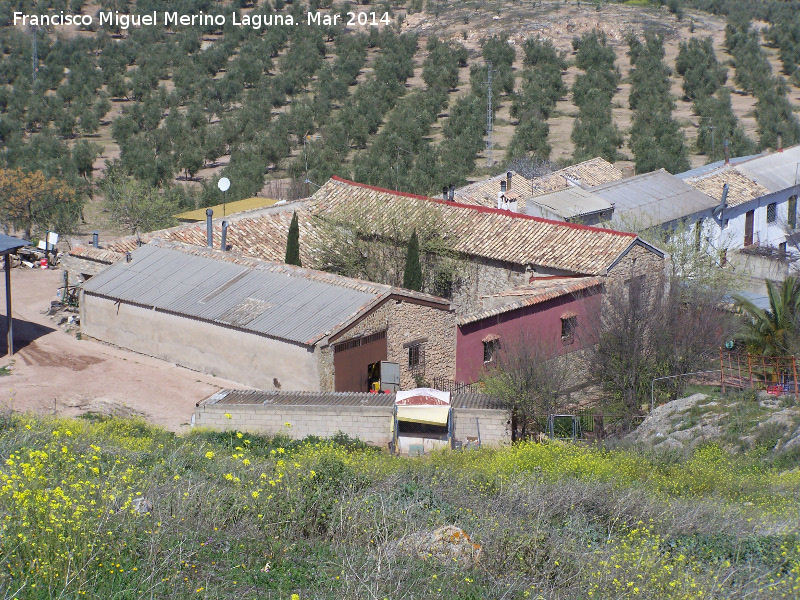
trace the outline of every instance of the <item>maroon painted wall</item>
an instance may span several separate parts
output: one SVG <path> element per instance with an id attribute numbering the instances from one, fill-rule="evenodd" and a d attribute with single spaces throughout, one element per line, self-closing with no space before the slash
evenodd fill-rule
<path id="1" fill-rule="evenodd" d="M 547 358 L 579 350 L 595 343 L 599 328 L 597 324 L 600 313 L 601 292 L 595 290 L 589 295 L 578 297 L 570 295 L 512 311 L 458 327 L 456 353 L 456 381 L 466 383 L 476 382 L 485 371 L 483 359 L 484 346 L 482 340 L 489 334 L 499 335 L 501 348 L 509 348 L 514 344 L 518 344 L 522 335 L 531 343 L 540 344 Z M 561 339 L 561 318 L 566 312 L 578 315 L 578 327 L 572 344 L 564 345 Z"/>

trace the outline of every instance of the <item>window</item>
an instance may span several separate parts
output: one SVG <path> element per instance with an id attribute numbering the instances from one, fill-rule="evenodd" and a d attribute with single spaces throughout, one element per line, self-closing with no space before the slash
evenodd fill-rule
<path id="1" fill-rule="evenodd" d="M 776 221 L 777 213 L 777 206 L 774 202 L 767 205 L 767 210 L 766 217 L 767 223 L 773 223 Z"/>
<path id="2" fill-rule="evenodd" d="M 784 242 L 779 244 L 779 257 L 781 258 L 785 258 L 786 256 L 787 244 L 788 243 Z"/>
<path id="3" fill-rule="evenodd" d="M 792 230 L 796 229 L 797 215 L 797 196 L 795 195 L 788 199 L 788 210 L 787 221 L 788 225 Z"/>
<path id="4" fill-rule="evenodd" d="M 422 344 L 417 344 L 408 347 L 408 367 L 411 369 L 421 369 L 424 365 L 424 350 Z"/>
<path id="5" fill-rule="evenodd" d="M 561 320 L 561 336 L 562 342 L 569 344 L 574 343 L 574 334 L 578 326 L 578 320 L 576 315 L 569 314 L 562 317 Z"/>
<path id="6" fill-rule="evenodd" d="M 483 342 L 484 350 L 484 363 L 489 363 L 493 361 L 495 354 L 499 347 L 499 339 L 493 339 L 491 340 L 487 340 Z"/>

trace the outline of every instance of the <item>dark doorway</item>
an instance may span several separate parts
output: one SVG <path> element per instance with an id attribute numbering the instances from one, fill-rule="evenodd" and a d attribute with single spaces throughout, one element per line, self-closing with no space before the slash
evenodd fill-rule
<path id="1" fill-rule="evenodd" d="M 746 212 L 745 221 L 744 246 L 749 246 L 753 244 L 753 238 L 754 216 L 754 210 Z"/>
<path id="2" fill-rule="evenodd" d="M 377 333 L 334 344 L 334 359 L 335 391 L 369 392 L 368 383 L 368 366 L 373 363 L 387 360 L 387 348 L 386 331 Z"/>

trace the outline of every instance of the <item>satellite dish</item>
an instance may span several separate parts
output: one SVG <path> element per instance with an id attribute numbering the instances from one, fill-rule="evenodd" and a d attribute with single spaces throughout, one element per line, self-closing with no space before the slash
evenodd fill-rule
<path id="1" fill-rule="evenodd" d="M 219 190 L 223 192 L 227 191 L 230 187 L 230 180 L 226 177 L 222 177 L 218 182 L 218 186 Z"/>

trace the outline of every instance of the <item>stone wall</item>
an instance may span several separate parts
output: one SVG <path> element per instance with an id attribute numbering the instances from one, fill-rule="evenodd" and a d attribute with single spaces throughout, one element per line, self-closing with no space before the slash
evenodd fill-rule
<path id="1" fill-rule="evenodd" d="M 479 298 L 493 294 L 527 284 L 532 276 L 565 275 L 574 274 L 567 271 L 542 267 L 523 267 L 519 265 L 475 257 L 468 261 L 462 261 L 458 269 L 459 281 L 454 291 L 451 303 L 457 314 L 466 314 L 483 308 Z"/>
<path id="2" fill-rule="evenodd" d="M 108 268 L 111 264 L 104 262 L 74 256 L 68 253 L 66 253 L 60 257 L 60 266 L 68 272 L 70 285 L 83 283 L 87 277 L 96 275 Z"/>
<path id="3" fill-rule="evenodd" d="M 644 275 L 646 284 L 653 291 L 663 288 L 667 281 L 667 272 L 668 266 L 667 257 L 663 258 L 642 246 L 637 244 L 609 271 L 606 286 L 607 294 L 616 284 L 624 283 L 632 278 Z"/>
<path id="4" fill-rule="evenodd" d="M 388 360 L 400 364 L 401 389 L 411 389 L 417 387 L 417 381 L 431 383 L 434 377 L 453 379 L 456 359 L 456 340 L 455 313 L 406 301 L 390 300 L 392 312 L 390 325 L 387 332 L 387 346 Z M 418 341 L 423 355 L 423 364 L 415 368 L 409 368 L 409 345 Z"/>
<path id="5" fill-rule="evenodd" d="M 302 439 L 309 435 L 329 437 L 341 432 L 375 446 L 388 447 L 391 437 L 393 406 L 373 407 L 339 406 L 295 406 L 250 404 L 202 404 L 195 409 L 193 420 L 194 426 L 223 430 L 236 430 L 271 435 L 282 433 L 294 439 Z M 481 443 L 486 446 L 495 446 L 511 443 L 509 411 L 485 409 L 453 409 L 454 440 L 466 445 L 470 438 L 477 438 L 479 426 Z"/>

